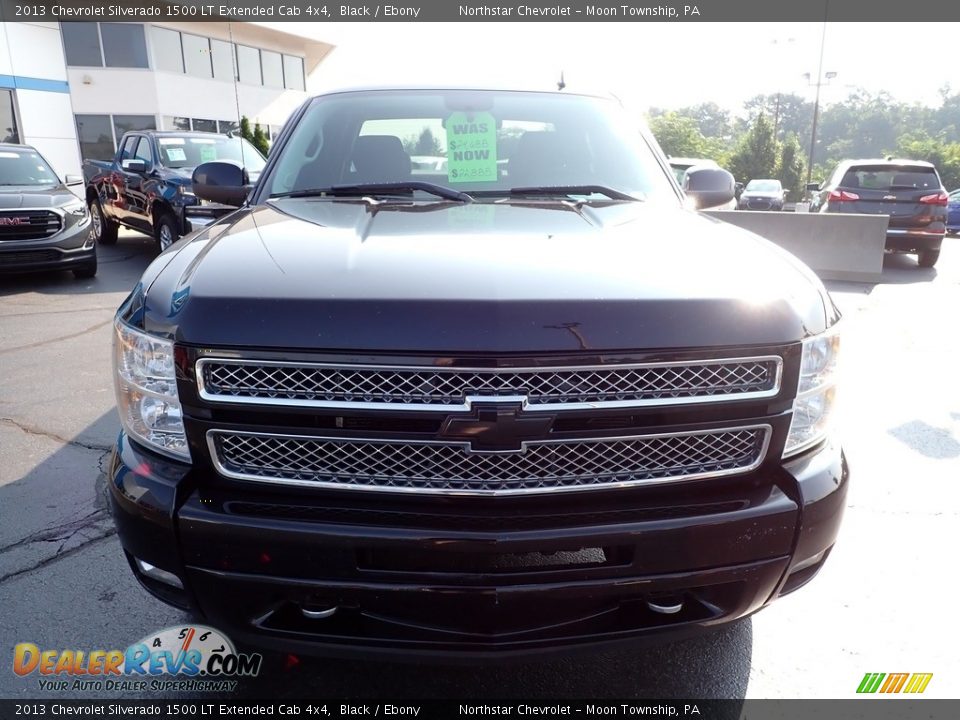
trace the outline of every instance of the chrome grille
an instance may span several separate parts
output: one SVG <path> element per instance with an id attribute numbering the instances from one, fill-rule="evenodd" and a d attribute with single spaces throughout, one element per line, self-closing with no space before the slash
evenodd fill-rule
<path id="1" fill-rule="evenodd" d="M 487 398 L 523 400 L 530 410 L 648 406 L 771 397 L 779 391 L 782 363 L 778 355 L 747 358 L 582 367 L 512 368 L 455 368 L 320 364 L 203 358 L 196 365 L 201 398 L 216 402 L 339 408 L 357 406 L 380 409 L 394 408 L 445 411 L 470 408 L 471 402 Z"/>
<path id="2" fill-rule="evenodd" d="M 5 210 L 0 212 L 0 241 L 41 239 L 51 237 L 61 231 L 62 225 L 61 215 L 49 210 Z"/>
<path id="3" fill-rule="evenodd" d="M 500 453 L 470 452 L 469 443 L 396 441 L 285 435 L 209 430 L 208 445 L 218 471 L 227 477 L 264 482 L 293 484 L 327 488 L 443 494 L 504 495 L 600 489 L 732 474 L 752 470 L 762 462 L 769 441 L 770 425 L 760 425 L 717 430 L 596 439 L 532 441 L 524 443 L 520 451 Z"/>

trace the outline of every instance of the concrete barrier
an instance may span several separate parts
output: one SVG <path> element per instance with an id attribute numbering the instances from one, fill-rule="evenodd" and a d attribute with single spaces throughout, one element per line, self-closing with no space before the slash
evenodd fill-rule
<path id="1" fill-rule="evenodd" d="M 705 210 L 705 214 L 751 231 L 768 239 L 798 257 L 816 272 L 821 279 L 866 282 L 877 282 L 881 277 L 888 218 L 883 215 L 798 213 L 788 212 L 737 211 Z"/>

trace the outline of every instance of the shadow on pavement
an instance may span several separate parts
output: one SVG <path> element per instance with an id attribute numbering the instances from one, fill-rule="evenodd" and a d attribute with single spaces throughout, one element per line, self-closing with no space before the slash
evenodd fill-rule
<path id="1" fill-rule="evenodd" d="M 156 245 L 151 237 L 130 231 L 121 233 L 117 244 L 109 247 L 98 246 L 98 263 L 101 270 L 95 278 L 85 280 L 77 279 L 69 270 L 0 275 L 0 297 L 32 292 L 56 295 L 94 294 L 108 292 L 129 291 L 136 283 L 143 271 L 157 255 Z M 129 262 L 122 273 L 111 273 L 108 279 L 103 271 L 105 265 Z"/>

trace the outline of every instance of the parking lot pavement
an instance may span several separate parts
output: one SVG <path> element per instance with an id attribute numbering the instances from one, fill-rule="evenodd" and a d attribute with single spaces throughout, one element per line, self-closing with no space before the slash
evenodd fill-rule
<path id="1" fill-rule="evenodd" d="M 957 590 L 955 550 L 960 544 L 960 387 L 956 377 L 960 348 L 955 311 L 960 305 L 960 240 L 949 238 L 937 270 L 918 270 L 912 257 L 887 257 L 882 284 L 831 284 L 831 292 L 844 314 L 842 432 L 853 475 L 842 536 L 822 574 L 809 586 L 734 627 L 694 639 L 650 648 L 503 667 L 431 667 L 351 662 L 304 661 L 287 671 L 274 661 L 260 677 L 241 684 L 240 693 L 253 697 L 586 697 L 851 697 L 864 672 L 933 672 L 926 696 L 955 697 L 960 693 L 960 665 L 948 603 Z M 101 272 L 95 280 L 77 281 L 68 273 L 0 278 L 0 633 L 0 667 L 7 666 L 14 643 L 28 641 L 46 648 L 123 648 L 155 630 L 185 621 L 184 615 L 157 602 L 137 586 L 125 564 L 102 501 L 102 465 L 118 429 L 110 373 L 110 322 L 113 312 L 155 254 L 148 238 L 126 232 L 117 246 L 101 250 Z M 0 697 L 35 697 L 41 694 L 35 682 L 0 669 Z"/>

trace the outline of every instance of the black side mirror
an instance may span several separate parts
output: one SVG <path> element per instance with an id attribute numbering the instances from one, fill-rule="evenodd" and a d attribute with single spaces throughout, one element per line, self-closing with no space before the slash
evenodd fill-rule
<path id="1" fill-rule="evenodd" d="M 251 189 L 249 176 L 245 168 L 235 163 L 220 160 L 204 163 L 196 167 L 192 175 L 193 192 L 199 198 L 206 201 L 236 207 L 242 205 Z"/>
<path id="2" fill-rule="evenodd" d="M 723 205 L 731 201 L 735 195 L 735 180 L 733 175 L 729 172 L 720 168 L 701 166 L 688 169 L 684 179 L 684 189 L 686 194 L 693 202 L 695 208 L 699 210 Z"/>
<path id="3" fill-rule="evenodd" d="M 805 187 L 806 191 L 811 192 L 818 192 L 821 188 L 821 183 L 808 183 Z"/>
<path id="4" fill-rule="evenodd" d="M 124 171 L 135 173 L 144 173 L 147 169 L 147 165 L 144 160 L 131 158 L 132 159 L 126 159 L 121 162 L 121 166 Z"/>

